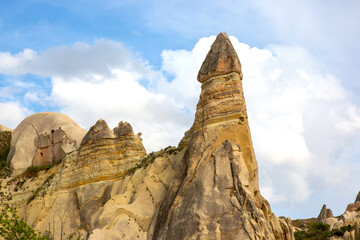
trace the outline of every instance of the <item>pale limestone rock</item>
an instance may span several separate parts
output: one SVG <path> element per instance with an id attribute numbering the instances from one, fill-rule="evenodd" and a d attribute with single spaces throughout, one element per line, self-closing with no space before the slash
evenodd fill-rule
<path id="1" fill-rule="evenodd" d="M 335 223 L 333 228 L 339 228 L 343 226 L 344 226 L 344 222 L 341 218 L 337 223 Z"/>
<path id="2" fill-rule="evenodd" d="M 333 217 L 333 215 L 331 209 L 327 209 L 326 205 L 324 204 L 317 218 L 317 222 L 320 222 L 325 223 L 326 219 L 332 217 Z"/>
<path id="3" fill-rule="evenodd" d="M 24 119 L 16 128 L 13 132 L 11 142 L 11 149 L 7 159 L 10 165 L 13 175 L 17 175 L 23 172 L 30 166 L 32 166 L 35 158 L 35 165 L 48 164 L 56 161 L 62 158 L 67 153 L 77 148 L 80 144 L 82 139 L 86 132 L 87 131 L 83 129 L 70 118 L 63 114 L 52 112 L 44 112 L 31 115 Z"/>
<path id="4" fill-rule="evenodd" d="M 324 222 L 325 223 L 329 225 L 330 226 L 330 230 L 333 229 L 334 225 L 338 222 L 338 219 L 334 217 L 328 217 L 330 218 L 326 218 Z"/>
<path id="5" fill-rule="evenodd" d="M 345 240 L 351 240 L 351 236 L 349 232 L 347 230 L 344 234 L 342 239 Z"/>

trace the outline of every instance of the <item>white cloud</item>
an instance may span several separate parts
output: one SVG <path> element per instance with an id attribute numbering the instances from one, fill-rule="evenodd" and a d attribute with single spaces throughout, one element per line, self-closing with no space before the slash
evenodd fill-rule
<path id="1" fill-rule="evenodd" d="M 32 113 L 31 112 L 31 111 L 24 107 L 22 107 L 20 103 L 16 102 L 0 102 L 0 107 L 1 111 L 0 118 L 0 124 L 13 129 L 27 116 Z"/>
<path id="2" fill-rule="evenodd" d="M 113 70 L 111 78 L 105 77 L 96 82 L 87 81 L 87 79 L 71 79 L 53 78 L 53 89 L 50 98 L 60 106 L 62 112 L 72 117 L 75 121 L 88 128 L 92 125 L 100 118 L 105 119 L 111 127 L 115 127 L 120 121 L 127 121 L 131 123 L 135 131 L 141 131 L 143 135 L 145 148 L 150 151 L 159 149 L 171 144 L 176 145 L 183 135 L 186 128 L 186 122 L 189 123 L 189 116 L 182 112 L 171 97 L 158 93 L 153 93 L 138 83 L 137 78 L 129 72 L 125 72 L 120 70 Z"/>

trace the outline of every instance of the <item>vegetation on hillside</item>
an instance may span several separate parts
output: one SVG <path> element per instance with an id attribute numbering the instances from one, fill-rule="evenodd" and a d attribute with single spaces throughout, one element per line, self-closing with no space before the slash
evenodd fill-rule
<path id="1" fill-rule="evenodd" d="M 51 233 L 47 231 L 42 235 L 40 231 L 36 231 L 32 228 L 22 219 L 18 216 L 16 210 L 12 208 L 1 209 L 0 218 L 0 237 L 5 240 L 55 240 Z M 61 233 L 61 239 L 68 240 L 75 239 L 73 235 L 69 235 L 67 238 L 62 236 L 66 234 Z M 78 237 L 77 240 L 80 240 L 80 237 Z"/>
<path id="2" fill-rule="evenodd" d="M 0 178 L 5 178 L 9 176 L 10 175 L 10 171 L 6 160 L 10 150 L 11 132 L 2 132 L 2 134 L 0 140 L 1 141 L 3 141 L 0 146 Z"/>
<path id="3" fill-rule="evenodd" d="M 349 225 L 341 227 L 340 229 L 334 229 L 330 230 L 330 225 L 323 223 L 311 222 L 306 225 L 304 224 L 300 226 L 304 230 L 298 231 L 296 231 L 294 235 L 296 240 L 323 240 L 330 239 L 330 237 L 335 236 L 343 236 L 346 231 L 350 232 L 350 231 L 354 229 L 354 226 Z"/>

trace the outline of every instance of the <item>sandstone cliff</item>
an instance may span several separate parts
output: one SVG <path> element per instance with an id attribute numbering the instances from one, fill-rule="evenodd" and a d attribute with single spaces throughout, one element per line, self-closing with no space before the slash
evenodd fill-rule
<path id="1" fill-rule="evenodd" d="M 226 33 L 221 33 L 213 44 L 199 72 L 198 79 L 202 86 L 193 126 L 185 134 L 178 147 L 169 147 L 154 153 L 146 154 L 139 134 L 135 135 L 130 123 L 121 122 L 112 131 L 102 118 L 76 143 L 80 144 L 65 153 L 63 160 L 47 171 L 41 171 L 30 177 L 28 172 L 1 180 L 2 191 L 1 198 L 3 206 L 11 205 L 16 207 L 29 224 L 40 231 L 50 230 L 58 240 L 65 233 L 92 239 L 261 239 L 293 239 L 293 228 L 290 223 L 290 219 L 278 218 L 272 213 L 269 203 L 261 196 L 258 184 L 258 167 L 253 148 L 242 86 L 242 74 L 240 61 Z M 12 156 L 9 158 L 14 172 L 32 164 L 35 155 L 25 159 L 25 166 L 15 167 L 14 156 L 22 156 L 16 152 L 21 151 L 19 143 L 28 140 L 28 136 L 41 142 L 47 139 L 44 128 L 39 129 L 40 124 L 33 126 L 32 122 L 35 117 L 30 116 L 15 129 L 16 137 L 12 143 Z M 48 119 L 46 129 L 53 129 L 55 119 Z M 39 149 L 39 145 L 31 146 L 31 153 L 35 154 Z M 65 131 L 67 138 L 72 134 Z"/>

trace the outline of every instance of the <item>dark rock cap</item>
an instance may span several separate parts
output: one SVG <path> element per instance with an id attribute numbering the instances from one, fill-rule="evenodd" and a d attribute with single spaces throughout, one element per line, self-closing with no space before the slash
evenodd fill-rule
<path id="1" fill-rule="evenodd" d="M 212 45 L 210 50 L 207 55 L 202 65 L 198 74 L 197 78 L 200 83 L 204 82 L 211 77 L 229 73 L 232 72 L 238 72 L 242 79 L 241 65 L 237 54 L 231 43 L 230 39 L 225 32 L 221 32 L 216 39 Z"/>

